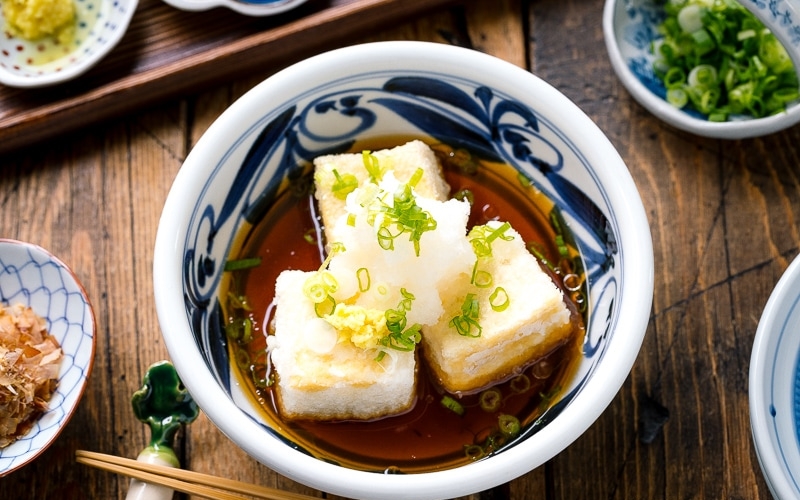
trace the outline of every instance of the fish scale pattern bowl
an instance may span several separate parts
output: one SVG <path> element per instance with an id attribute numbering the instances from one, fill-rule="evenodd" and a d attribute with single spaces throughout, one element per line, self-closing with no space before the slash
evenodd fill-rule
<path id="1" fill-rule="evenodd" d="M 620 388 L 636 358 L 648 323 L 652 297 L 652 249 L 649 229 L 638 192 L 622 159 L 596 125 L 564 95 L 534 75 L 499 59 L 472 50 L 425 42 L 382 42 L 349 47 L 315 56 L 272 76 L 235 102 L 207 131 L 188 156 L 171 189 L 162 214 L 155 247 L 154 284 L 159 321 L 173 363 L 198 404 L 214 423 L 247 453 L 283 475 L 324 491 L 353 498 L 450 498 L 483 490 L 520 476 L 549 460 L 580 436 L 604 410 Z M 554 202 L 577 242 L 586 272 L 588 302 L 585 337 L 577 370 L 559 400 L 502 450 L 486 458 L 453 468 L 398 475 L 388 474 L 379 463 L 373 470 L 357 470 L 316 456 L 267 421 L 233 375 L 220 304 L 225 260 L 238 243 L 240 231 L 260 220 L 287 186 L 315 156 L 351 150 L 355 144 L 386 137 L 417 137 L 467 150 L 478 157 L 511 165 L 520 177 Z"/>
<path id="2" fill-rule="evenodd" d="M 0 448 L 0 477 L 10 474 L 39 456 L 56 439 L 75 411 L 84 391 L 93 366 L 96 324 L 92 307 L 85 291 L 71 270 L 61 261 L 39 246 L 14 240 L 0 239 L 0 303 L 7 305 L 21 304 L 32 307 L 35 313 L 46 320 L 48 332 L 59 342 L 63 353 L 58 379 L 58 385 L 48 404 L 48 408 L 29 431 L 19 439 L 5 448 Z"/>

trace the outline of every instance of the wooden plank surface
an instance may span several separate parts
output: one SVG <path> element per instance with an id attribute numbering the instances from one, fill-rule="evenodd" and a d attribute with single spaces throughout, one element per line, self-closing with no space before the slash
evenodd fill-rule
<path id="1" fill-rule="evenodd" d="M 759 317 L 771 290 L 800 246 L 800 127 L 758 139 L 725 141 L 700 138 L 668 127 L 635 103 L 613 74 L 603 44 L 601 24 L 602 0 L 474 0 L 431 10 L 421 17 L 331 45 L 389 39 L 425 40 L 474 47 L 530 69 L 576 102 L 606 133 L 628 165 L 641 194 L 653 235 L 655 295 L 647 335 L 631 374 L 607 410 L 574 444 L 543 466 L 491 493 L 472 495 L 469 499 L 729 499 L 768 500 L 771 496 L 759 468 L 750 434 L 747 398 L 749 356 Z M 156 109 L 130 111 L 101 127 L 91 127 L 2 155 L 0 166 L 0 236 L 20 238 L 49 248 L 76 269 L 97 309 L 99 332 L 95 369 L 79 410 L 55 445 L 31 466 L 0 480 L 0 497 L 26 499 L 65 498 L 124 499 L 127 480 L 73 463 L 74 450 L 80 448 L 132 457 L 147 443 L 147 431 L 130 411 L 129 400 L 147 366 L 168 356 L 158 330 L 152 288 L 152 249 L 160 211 L 170 185 L 188 151 L 225 108 L 262 79 L 294 59 L 290 55 L 284 62 L 263 65 L 254 75 L 226 79 L 207 89 L 166 101 Z M 331 499 L 337 498 L 292 482 L 250 459 L 203 416 L 178 436 L 183 465 L 196 470 Z"/>
<path id="2" fill-rule="evenodd" d="M 159 0 L 142 0 L 125 35 L 118 46 L 94 68 L 75 80 L 43 89 L 22 89 L 0 86 L 0 153 L 135 110 L 145 106 L 223 81 L 229 81 L 258 73 L 265 67 L 301 57 L 330 44 L 378 30 L 452 1 L 448 0 L 310 0 L 295 10 L 272 17 L 248 17 L 220 7 L 200 12 L 183 12 Z"/>

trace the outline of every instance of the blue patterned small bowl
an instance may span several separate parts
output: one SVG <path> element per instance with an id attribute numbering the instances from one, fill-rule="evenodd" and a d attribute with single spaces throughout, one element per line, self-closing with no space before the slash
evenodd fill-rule
<path id="1" fill-rule="evenodd" d="M 59 341 L 63 354 L 58 379 L 58 386 L 49 403 L 49 407 L 27 434 L 7 447 L 0 449 L 0 478 L 36 459 L 56 439 L 75 411 L 83 393 L 92 369 L 95 349 L 95 319 L 92 307 L 84 289 L 70 269 L 61 261 L 42 248 L 32 244 L 6 239 L 0 239 L 0 302 L 7 305 L 20 303 L 33 308 L 34 312 L 46 320 L 48 331 Z"/>
<path id="2" fill-rule="evenodd" d="M 49 86 L 76 78 L 88 70 L 97 63 L 115 47 L 125 33 L 138 4 L 138 0 L 74 0 L 76 17 L 76 26 L 73 44 L 64 46 L 51 37 L 33 41 L 13 35 L 5 25 L 6 20 L 0 8 L 0 25 L 4 28 L 0 39 L 0 83 L 11 87 L 32 88 Z"/>
<path id="3" fill-rule="evenodd" d="M 759 462 L 768 485 L 775 498 L 783 499 L 800 498 L 800 334 L 800 258 L 795 258 L 778 282 L 771 294 L 759 322 L 751 355 L 749 374 L 749 398 L 752 433 Z"/>
<path id="4" fill-rule="evenodd" d="M 257 17 L 263 17 L 277 15 L 298 7 L 308 0 L 163 0 L 168 4 L 179 9 L 189 11 L 202 11 L 211 9 L 217 7 L 224 7 L 245 15 Z"/>
<path id="5" fill-rule="evenodd" d="M 154 284 L 158 316 L 172 361 L 195 400 L 212 421 L 247 453 L 278 472 L 315 488 L 349 498 L 396 499 L 452 498 L 488 489 L 524 474 L 555 456 L 583 433 L 613 400 L 636 359 L 650 316 L 653 287 L 653 258 L 649 227 L 636 186 L 620 156 L 596 125 L 563 94 L 522 68 L 473 50 L 425 42 L 383 42 L 353 46 L 318 55 L 277 73 L 240 98 L 212 124 L 188 156 L 169 193 L 159 225 L 154 254 Z M 274 428 L 254 408 L 231 371 L 224 335 L 220 330 L 220 284 L 227 253 L 238 244 L 237 233 L 267 207 L 288 179 L 319 154 L 346 150 L 355 142 L 388 137 L 424 137 L 473 152 L 481 157 L 510 164 L 559 207 L 578 243 L 588 281 L 587 332 L 577 373 L 558 402 L 508 446 L 485 459 L 450 469 L 400 475 L 387 473 L 377 463 L 374 471 L 357 470 L 316 458 Z"/>
<path id="6" fill-rule="evenodd" d="M 658 0 L 606 0 L 603 16 L 603 26 L 605 41 L 612 66 L 621 81 L 636 101 L 661 120 L 675 127 L 701 136 L 724 139 L 738 139 L 762 136 L 782 130 L 800 122 L 800 105 L 796 103 L 790 106 L 785 113 L 757 119 L 746 117 L 732 117 L 728 122 L 710 122 L 701 114 L 691 110 L 678 109 L 665 101 L 666 89 L 654 73 L 653 64 L 654 57 L 650 52 L 650 43 L 659 38 L 657 28 L 665 16 Z M 800 67 L 798 56 L 800 38 L 793 33 L 797 31 L 796 12 L 793 1 L 780 0 L 767 2 L 755 0 L 742 0 L 742 4 L 751 9 L 767 26 L 774 25 L 779 29 L 772 30 L 784 43 L 793 57 L 796 67 Z"/>

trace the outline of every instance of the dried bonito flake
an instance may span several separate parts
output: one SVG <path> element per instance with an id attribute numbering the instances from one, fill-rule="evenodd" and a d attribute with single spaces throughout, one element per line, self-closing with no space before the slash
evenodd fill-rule
<path id="1" fill-rule="evenodd" d="M 46 330 L 46 322 L 29 307 L 18 304 L 7 306 L 0 304 L 0 448 L 8 446 L 28 431 L 35 421 L 47 408 L 48 402 L 56 388 L 60 363 L 63 356 L 58 341 Z"/>

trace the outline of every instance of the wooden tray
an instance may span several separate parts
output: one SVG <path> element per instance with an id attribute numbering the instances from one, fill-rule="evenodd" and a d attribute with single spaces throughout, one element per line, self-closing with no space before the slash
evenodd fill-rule
<path id="1" fill-rule="evenodd" d="M 167 97 L 197 90 L 213 83 L 225 81 L 291 57 L 321 49 L 334 42 L 358 35 L 454 1 L 444 0 L 310 0 L 296 9 L 273 17 L 248 17 L 223 8 L 200 12 L 185 12 L 170 6 L 159 0 L 141 0 L 128 31 L 115 49 L 94 68 L 78 79 L 53 87 L 38 89 L 18 89 L 0 86 L 0 152 L 4 152 L 120 114 Z"/>

